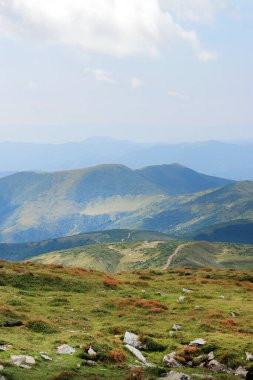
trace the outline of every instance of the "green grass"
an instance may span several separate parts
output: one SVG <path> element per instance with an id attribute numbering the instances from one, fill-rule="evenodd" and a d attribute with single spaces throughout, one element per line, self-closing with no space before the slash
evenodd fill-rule
<path id="1" fill-rule="evenodd" d="M 68 378 L 79 379 L 127 379 L 130 373 L 129 364 L 136 364 L 134 357 L 125 350 L 122 341 L 125 330 L 138 333 L 148 346 L 148 350 L 143 352 L 150 362 L 155 363 L 160 369 L 146 371 L 142 369 L 144 379 L 155 379 L 166 369 L 162 360 L 164 354 L 176 350 L 180 353 L 191 340 L 201 337 L 207 341 L 205 352 L 213 349 L 218 360 L 234 368 L 239 365 L 249 365 L 245 361 L 245 351 L 252 351 L 253 322 L 251 317 L 253 281 L 252 272 L 244 271 L 209 269 L 194 270 L 188 269 L 171 269 L 167 271 L 153 270 L 137 270 L 110 275 L 100 272 L 68 267 L 42 265 L 37 263 L 13 263 L 1 262 L 0 274 L 1 282 L 0 307 L 0 321 L 23 321 L 23 326 L 10 328 L 0 327 L 0 341 L 13 345 L 7 352 L 0 352 L 0 362 L 5 368 L 2 372 L 9 380 L 21 380 L 57 379 L 58 372 L 67 371 Z M 36 357 L 36 363 L 31 370 L 24 370 L 10 364 L 10 354 L 24 354 Z M 89 344 L 99 351 L 97 367 L 90 367 L 85 364 L 86 355 L 84 349 Z M 67 343 L 76 349 L 76 353 L 70 356 L 56 354 L 56 346 Z M 177 302 L 183 287 L 192 289 L 193 293 L 188 294 L 185 304 Z M 174 322 L 183 326 L 181 330 L 170 338 L 169 332 Z M 114 349 L 123 354 L 123 361 L 116 363 L 112 361 Z M 53 362 L 46 362 L 38 355 L 41 350 L 53 358 Z M 182 369 L 186 373 L 212 373 L 204 369 Z M 212 374 L 214 379 L 237 379 L 230 375 Z M 237 317 L 231 317 L 231 311 L 236 312 Z"/>

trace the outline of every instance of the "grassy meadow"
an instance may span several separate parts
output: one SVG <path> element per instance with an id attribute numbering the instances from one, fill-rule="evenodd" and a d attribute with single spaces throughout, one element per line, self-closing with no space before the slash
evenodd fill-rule
<path id="1" fill-rule="evenodd" d="M 174 268 L 164 271 L 156 269 L 142 270 L 136 269 L 131 272 L 120 272 L 115 274 L 58 265 L 43 265 L 39 263 L 12 263 L 1 261 L 0 269 L 0 345 L 7 344 L 11 345 L 7 351 L 0 353 L 0 363 L 4 368 L 1 372 L 8 380 L 35 379 L 61 380 L 68 379 L 157 379 L 170 370 L 163 361 L 163 355 L 175 350 L 182 358 L 185 354 L 185 348 L 191 340 L 202 338 L 207 341 L 200 352 L 206 354 L 213 350 L 216 358 L 222 363 L 232 368 L 236 368 L 240 365 L 249 366 L 245 359 L 245 352 L 253 349 L 252 339 L 253 327 L 252 312 L 253 292 L 253 275 L 248 271 L 201 269 L 197 270 Z M 135 332 L 147 346 L 142 351 L 148 362 L 156 364 L 155 368 L 143 368 L 124 347 L 123 338 L 126 331 Z M 10 355 L 18 355 L 23 354 L 35 357 L 36 362 L 31 369 L 19 368 L 10 363 Z M 178 370 L 191 375 L 195 379 L 194 374 L 212 375 L 214 379 L 239 379 L 230 374 L 216 374 L 204 368 L 179 368 Z M 55 352 L 60 344 L 68 344 L 77 350 L 73 355 L 60 355 Z M 91 344 L 97 352 L 96 365 L 92 365 L 87 362 L 87 354 L 85 350 Z M 171 336 L 170 332 L 174 323 L 180 324 L 183 328 Z M 5 322 L 21 321 L 21 326 L 13 327 L 4 327 Z M 52 357 L 52 361 L 46 361 L 39 356 L 40 351 Z M 192 293 L 186 294 L 182 292 L 183 288 L 192 289 Z M 178 301 L 181 295 L 187 296 L 184 303 Z M 136 366 L 141 368 L 130 368 Z"/>

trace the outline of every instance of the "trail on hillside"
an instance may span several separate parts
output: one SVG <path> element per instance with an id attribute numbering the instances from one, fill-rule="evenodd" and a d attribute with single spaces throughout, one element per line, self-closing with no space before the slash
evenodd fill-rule
<path id="1" fill-rule="evenodd" d="M 181 244 L 177 247 L 173 253 L 173 254 L 168 257 L 167 262 L 164 268 L 163 268 L 164 270 L 168 269 L 171 265 L 172 261 L 183 248 L 187 246 L 194 244 L 192 243 L 184 243 L 182 244 Z"/>

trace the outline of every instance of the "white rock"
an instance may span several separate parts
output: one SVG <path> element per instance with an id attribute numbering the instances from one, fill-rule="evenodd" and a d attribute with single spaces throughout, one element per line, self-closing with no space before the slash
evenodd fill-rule
<path id="1" fill-rule="evenodd" d="M 215 356 L 214 355 L 213 351 L 208 354 L 208 359 L 209 361 L 213 360 Z"/>
<path id="2" fill-rule="evenodd" d="M 6 378 L 5 377 L 0 375 L 0 380 L 6 380 Z"/>
<path id="3" fill-rule="evenodd" d="M 137 359 L 146 364 L 146 359 L 138 349 L 128 344 L 127 343 L 125 347 L 131 352 L 131 353 L 137 357 Z"/>
<path id="4" fill-rule="evenodd" d="M 189 346 L 193 346 L 204 345 L 206 344 L 206 341 L 201 338 L 199 338 L 195 340 L 190 342 L 189 345 Z"/>
<path id="5" fill-rule="evenodd" d="M 247 373 L 247 370 L 241 366 L 240 366 L 236 369 L 235 374 L 237 376 L 242 376 L 246 377 Z"/>
<path id="6" fill-rule="evenodd" d="M 249 361 L 253 360 L 253 355 L 251 353 L 247 352 L 246 353 L 246 360 Z"/>
<path id="7" fill-rule="evenodd" d="M 176 351 L 174 351 L 164 356 L 163 360 L 166 361 L 167 361 L 173 358 L 177 355 Z"/>
<path id="8" fill-rule="evenodd" d="M 175 331 L 169 331 L 169 335 L 170 337 L 174 337 L 175 335 Z"/>
<path id="9" fill-rule="evenodd" d="M 51 359 L 49 356 L 42 352 L 40 352 L 40 356 L 44 359 L 48 361 L 52 361 L 52 357 Z"/>
<path id="10" fill-rule="evenodd" d="M 20 355 L 11 355 L 11 360 L 13 364 L 19 367 L 26 364 L 35 364 L 35 360 L 32 356 Z"/>
<path id="11" fill-rule="evenodd" d="M 127 331 L 125 334 L 123 343 L 126 344 L 136 348 L 140 346 L 141 343 L 139 339 L 139 336 L 133 333 Z"/>
<path id="12" fill-rule="evenodd" d="M 187 375 L 186 374 L 173 371 L 172 371 L 164 378 L 162 379 L 167 380 L 192 380 L 192 378 Z"/>
<path id="13" fill-rule="evenodd" d="M 4 368 L 1 364 L 0 366 L 0 370 L 1 372 Z"/>
<path id="14" fill-rule="evenodd" d="M 218 298 L 225 299 L 225 297 L 226 296 L 222 295 Z"/>
<path id="15" fill-rule="evenodd" d="M 179 299 L 179 303 L 183 303 L 186 299 L 186 297 L 184 296 L 180 296 Z"/>
<path id="16" fill-rule="evenodd" d="M 192 293 L 193 291 L 189 289 L 185 288 L 184 288 L 181 290 L 185 293 Z"/>
<path id="17" fill-rule="evenodd" d="M 87 353 L 91 356 L 96 356 L 97 355 L 96 351 L 93 350 L 92 346 L 90 346 Z"/>
<path id="18" fill-rule="evenodd" d="M 172 329 L 175 331 L 177 331 L 181 330 L 182 327 L 180 325 L 174 324 L 173 325 Z"/>
<path id="19" fill-rule="evenodd" d="M 25 364 L 22 364 L 18 367 L 25 369 L 31 369 L 31 366 L 29 366 Z"/>
<path id="20" fill-rule="evenodd" d="M 60 354 L 71 354 L 75 352 L 76 350 L 70 346 L 66 344 L 64 344 L 62 345 L 57 347 L 57 353 Z"/>

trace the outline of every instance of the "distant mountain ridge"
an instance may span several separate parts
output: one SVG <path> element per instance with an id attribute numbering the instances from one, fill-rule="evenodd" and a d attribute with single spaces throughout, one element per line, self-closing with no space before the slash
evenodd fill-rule
<path id="1" fill-rule="evenodd" d="M 170 198 L 180 196 L 192 199 L 189 193 L 209 192 L 221 187 L 233 184 L 233 181 L 201 174 L 177 164 L 169 165 L 155 166 L 138 170 L 134 170 L 122 165 L 101 165 L 89 168 L 51 173 L 44 173 L 22 172 L 0 179 L 0 239 L 5 242 L 13 242 L 36 241 L 84 232 L 117 228 L 134 228 L 138 223 L 138 229 L 142 229 L 141 225 L 150 224 L 146 221 L 150 216 L 154 219 L 155 223 L 160 212 L 166 211 L 169 205 L 179 201 Z M 168 229 L 169 220 L 162 226 L 161 231 L 165 233 Z M 153 230 L 161 230 L 158 222 L 159 227 Z M 147 229 L 153 229 L 151 224 Z"/>
<path id="2" fill-rule="evenodd" d="M 61 144 L 39 144 L 12 142 L 0 142 L 0 172 L 37 171 L 57 171 L 77 169 L 106 163 L 111 164 L 118 163 L 135 169 L 152 165 L 170 164 L 176 162 L 200 172 L 215 176 L 229 178 L 237 180 L 253 180 L 253 142 L 245 143 L 228 143 L 213 141 L 179 144 L 142 144 L 129 141 L 119 140 L 114 140 L 109 138 L 101 137 L 84 140 L 81 142 L 77 142 Z"/>

